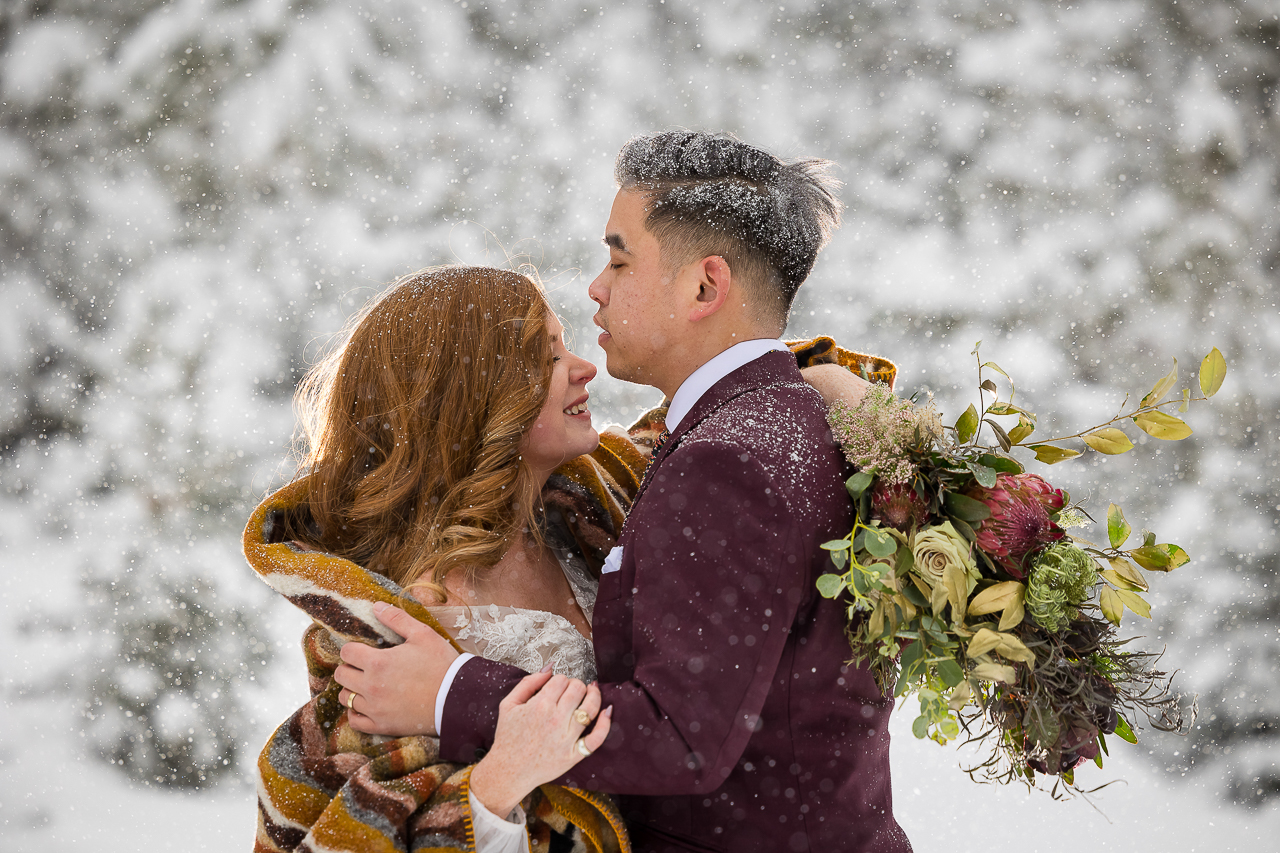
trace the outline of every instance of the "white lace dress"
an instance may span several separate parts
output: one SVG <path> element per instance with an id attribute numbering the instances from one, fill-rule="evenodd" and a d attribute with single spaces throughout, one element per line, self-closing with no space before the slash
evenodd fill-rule
<path id="1" fill-rule="evenodd" d="M 531 673 L 539 671 L 550 661 L 554 672 L 590 683 L 596 679 L 593 645 L 565 618 L 554 613 L 489 604 L 471 607 L 459 606 L 430 606 L 426 609 L 449 631 L 463 650 L 490 660 L 512 665 Z M 519 807 L 505 819 L 490 812 L 473 795 L 469 798 L 473 816 L 477 853 L 525 853 L 529 850 L 524 811 Z M 566 549 L 553 549 L 578 605 L 588 622 L 592 622 L 597 586 L 581 557 Z"/>
<path id="2" fill-rule="evenodd" d="M 459 606 L 430 606 L 426 609 L 449 631 L 463 650 L 491 660 L 516 666 L 530 673 L 538 672 L 549 662 L 553 664 L 553 671 L 589 683 L 596 678 L 594 654 L 591 641 L 585 637 L 564 617 L 545 611 L 524 609 L 490 604 L 471 607 Z M 592 619 L 597 586 L 581 557 L 567 550 L 557 550 L 556 555 L 578 605 L 589 623 Z"/>

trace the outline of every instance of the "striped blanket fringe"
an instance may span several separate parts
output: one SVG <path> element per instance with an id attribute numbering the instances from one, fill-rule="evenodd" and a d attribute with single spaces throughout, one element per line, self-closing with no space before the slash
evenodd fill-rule
<path id="1" fill-rule="evenodd" d="M 391 738 L 362 734 L 349 727 L 332 674 L 340 663 L 340 645 L 353 641 L 384 647 L 403 641 L 374 617 L 374 602 L 393 603 L 447 637 L 428 611 L 388 579 L 342 558 L 279 540 L 280 518 L 306 501 L 307 481 L 304 477 L 268 497 L 254 512 L 244 533 L 244 554 L 262 580 L 315 620 L 302 638 L 312 697 L 272 734 L 258 759 L 258 822 L 255 853 L 294 851 L 374 853 L 475 850 L 468 794 L 470 767 L 441 761 L 436 738 L 421 736 Z M 543 496 L 549 508 L 555 508 L 560 538 L 571 537 L 596 572 L 620 530 L 647 459 L 626 437 L 606 434 L 598 451 L 559 468 Z M 545 784 L 524 801 L 532 852 L 562 849 L 598 853 L 630 850 L 621 818 L 608 796 Z"/>

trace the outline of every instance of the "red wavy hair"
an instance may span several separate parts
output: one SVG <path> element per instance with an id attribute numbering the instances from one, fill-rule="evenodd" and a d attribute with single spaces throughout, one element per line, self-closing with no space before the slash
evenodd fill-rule
<path id="1" fill-rule="evenodd" d="M 549 389 L 552 367 L 548 320 L 552 313 L 539 286 L 530 278 L 509 270 L 445 265 L 404 276 L 351 320 L 343 343 L 308 372 L 295 396 L 307 445 L 299 475 L 309 477 L 309 520 L 294 519 L 288 534 L 360 563 L 408 588 L 425 588 L 444 601 L 446 575 L 459 568 L 474 573 L 495 564 L 524 531 L 538 538 L 539 483 L 521 459 L 521 442 L 540 413 Z"/>

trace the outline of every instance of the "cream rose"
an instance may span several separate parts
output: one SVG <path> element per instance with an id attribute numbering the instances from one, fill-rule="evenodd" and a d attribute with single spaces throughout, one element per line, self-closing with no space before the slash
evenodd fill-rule
<path id="1" fill-rule="evenodd" d="M 914 560 L 914 571 L 933 589 L 943 584 L 947 568 L 951 566 L 961 568 L 967 579 L 967 593 L 972 591 L 979 577 L 979 571 L 971 555 L 971 544 L 948 522 L 917 532 L 912 543 L 912 552 Z"/>

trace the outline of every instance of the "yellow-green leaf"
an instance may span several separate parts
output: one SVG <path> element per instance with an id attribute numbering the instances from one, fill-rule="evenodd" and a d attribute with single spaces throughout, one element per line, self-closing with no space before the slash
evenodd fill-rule
<path id="1" fill-rule="evenodd" d="M 1164 440 L 1180 440 L 1192 435 L 1192 429 L 1183 421 L 1177 418 L 1159 411 L 1149 411 L 1138 415 L 1133 419 L 1137 426 L 1152 437 Z"/>
<path id="2" fill-rule="evenodd" d="M 1188 554 L 1179 546 L 1171 544 L 1163 544 L 1156 546 L 1166 550 L 1169 555 L 1170 559 L 1168 570 L 1172 570 L 1188 563 L 1190 559 Z"/>
<path id="3" fill-rule="evenodd" d="M 984 654 L 993 650 L 1000 644 L 1000 634 L 985 627 L 976 632 L 966 648 L 966 654 L 971 658 Z"/>
<path id="4" fill-rule="evenodd" d="M 1015 445 L 1020 443 L 1034 432 L 1035 426 L 1034 422 L 1024 415 L 1020 414 L 1018 424 L 1008 432 L 1008 437 L 1011 443 Z"/>
<path id="5" fill-rule="evenodd" d="M 1169 572 L 1172 568 L 1172 555 L 1164 548 L 1158 545 L 1144 545 L 1127 553 L 1142 568 L 1152 571 Z"/>
<path id="6" fill-rule="evenodd" d="M 1113 502 L 1108 508 L 1107 515 L 1107 525 L 1109 544 L 1114 548 L 1119 548 L 1128 538 L 1132 530 L 1131 526 L 1124 517 L 1122 509 Z"/>
<path id="7" fill-rule="evenodd" d="M 1081 452 L 1048 444 L 1040 444 L 1029 446 L 1035 453 L 1037 461 L 1052 465 L 1062 461 L 1080 456 Z"/>
<path id="8" fill-rule="evenodd" d="M 1135 592 L 1123 589 L 1118 589 L 1116 594 L 1127 608 L 1139 616 L 1145 618 L 1150 618 L 1150 607 L 1149 603 Z"/>
<path id="9" fill-rule="evenodd" d="M 979 422 L 979 417 L 975 406 L 971 404 L 965 412 L 960 416 L 955 425 L 958 442 L 962 444 L 970 441 L 976 432 Z"/>
<path id="10" fill-rule="evenodd" d="M 1083 436 L 1083 440 L 1088 446 L 1097 451 L 1109 455 L 1118 455 L 1130 451 L 1134 446 L 1122 430 L 1114 428 L 1104 428 Z"/>
<path id="11" fill-rule="evenodd" d="M 1022 583 L 1015 581 L 1006 581 L 991 586 L 974 596 L 968 607 L 968 613 L 975 616 L 984 615 L 1004 610 L 1015 600 L 1023 597 L 1025 588 Z"/>
<path id="12" fill-rule="evenodd" d="M 1005 610 L 998 624 L 999 631 L 1007 631 L 1021 624 L 1024 620 L 1025 613 L 1024 606 L 1024 596 L 1021 590 L 1016 598 Z"/>
<path id="13" fill-rule="evenodd" d="M 1160 402 L 1172 387 L 1176 384 L 1178 376 L 1177 360 L 1175 357 L 1172 371 L 1157 381 L 1150 392 L 1142 398 L 1141 407 L 1155 405 Z"/>
<path id="14" fill-rule="evenodd" d="M 1145 578 L 1136 566 L 1126 560 L 1112 557 L 1107 560 L 1116 574 L 1123 578 L 1133 587 L 1144 592 L 1148 589 L 1148 584 Z"/>
<path id="15" fill-rule="evenodd" d="M 1140 591 L 1142 589 L 1134 585 L 1131 581 L 1114 570 L 1110 569 L 1100 570 L 1099 575 L 1114 586 L 1120 589 L 1126 589 Z"/>
<path id="16" fill-rule="evenodd" d="M 1012 634 L 1001 632 L 999 636 L 1000 642 L 996 649 L 999 654 L 1007 659 L 1023 662 L 1031 665 L 1035 664 L 1035 654 L 1029 649 L 1016 637 Z"/>
<path id="17" fill-rule="evenodd" d="M 951 606 L 952 621 L 956 624 L 962 623 L 966 614 L 967 599 L 968 595 L 967 576 L 964 567 L 952 564 L 948 564 L 944 570 L 943 581 L 947 598 Z"/>
<path id="18" fill-rule="evenodd" d="M 1212 397 L 1220 388 L 1225 377 L 1226 369 L 1225 358 L 1215 346 L 1202 362 L 1199 375 L 1199 383 L 1204 397 Z"/>
<path id="19" fill-rule="evenodd" d="M 1012 667 L 991 662 L 981 662 L 972 667 L 971 671 L 974 676 L 980 679 L 1005 683 L 1013 683 L 1016 678 L 1016 672 Z"/>
<path id="20" fill-rule="evenodd" d="M 1122 601 L 1111 587 L 1105 586 L 1100 591 L 1099 603 L 1105 617 L 1114 624 L 1119 625 L 1124 606 Z"/>

